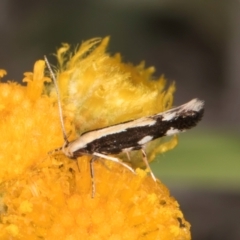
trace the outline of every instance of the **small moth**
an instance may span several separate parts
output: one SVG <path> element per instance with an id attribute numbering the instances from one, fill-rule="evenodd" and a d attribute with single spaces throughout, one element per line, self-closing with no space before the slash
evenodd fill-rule
<path id="1" fill-rule="evenodd" d="M 156 182 L 156 179 L 150 168 L 144 148 L 147 143 L 155 139 L 165 136 L 169 136 L 180 133 L 197 125 L 198 122 L 202 119 L 204 111 L 204 102 L 198 99 L 194 99 L 182 105 L 164 112 L 159 113 L 154 115 L 124 122 L 110 126 L 89 131 L 84 133 L 74 141 L 70 142 L 67 139 L 63 121 L 60 99 L 58 99 L 58 103 L 65 144 L 60 149 L 65 155 L 71 158 L 76 158 L 83 155 L 91 155 L 90 168 L 92 180 L 92 196 L 95 196 L 95 189 L 94 178 L 93 163 L 96 158 L 102 158 L 113 161 L 122 165 L 131 171 L 134 172 L 132 168 L 118 159 L 108 155 L 115 155 L 124 152 L 127 154 L 132 151 L 137 150 L 141 150 L 144 162 L 149 169 L 152 177 Z M 45 56 L 45 60 L 54 82 L 58 96 L 59 98 L 59 92 L 55 77 L 48 61 Z"/>

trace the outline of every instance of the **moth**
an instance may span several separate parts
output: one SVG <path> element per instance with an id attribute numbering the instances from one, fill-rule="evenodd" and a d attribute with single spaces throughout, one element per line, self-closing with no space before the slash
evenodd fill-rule
<path id="1" fill-rule="evenodd" d="M 98 158 L 102 158 L 113 161 L 122 165 L 134 173 L 134 170 L 128 165 L 116 158 L 108 155 L 115 155 L 121 153 L 125 153 L 127 154 L 132 151 L 139 150 L 142 152 L 143 160 L 149 170 L 154 182 L 156 179 L 150 168 L 145 150 L 146 144 L 155 139 L 165 136 L 171 136 L 185 131 L 197 125 L 198 122 L 202 119 L 204 112 L 204 102 L 198 99 L 194 99 L 182 105 L 160 113 L 149 116 L 131 120 L 110 126 L 89 131 L 83 133 L 75 140 L 71 142 L 68 142 L 64 128 L 61 106 L 60 99 L 58 99 L 59 110 L 65 143 L 60 149 L 67 157 L 75 159 L 80 156 L 85 155 L 90 155 L 93 157 L 90 161 L 90 172 L 92 179 L 92 196 L 95 196 L 94 172 L 93 167 L 93 162 Z M 45 56 L 45 60 L 54 82 L 58 96 L 59 96 L 59 92 L 55 77 L 48 61 Z"/>

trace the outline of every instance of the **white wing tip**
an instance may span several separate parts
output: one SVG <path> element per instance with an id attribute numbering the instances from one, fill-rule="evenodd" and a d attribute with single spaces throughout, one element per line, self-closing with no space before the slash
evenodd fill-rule
<path id="1" fill-rule="evenodd" d="M 202 109 L 203 109 L 204 103 L 205 102 L 196 98 L 194 99 L 193 99 L 187 103 L 186 103 L 184 107 L 185 109 L 194 111 L 198 112 Z"/>

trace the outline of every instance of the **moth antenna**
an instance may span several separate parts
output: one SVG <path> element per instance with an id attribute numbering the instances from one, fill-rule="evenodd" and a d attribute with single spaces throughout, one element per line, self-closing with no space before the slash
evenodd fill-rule
<path id="1" fill-rule="evenodd" d="M 63 116 L 62 108 L 61 104 L 60 93 L 56 79 L 56 78 L 51 67 L 49 62 L 46 56 L 44 56 L 44 59 L 45 61 L 51 76 L 56 90 L 57 96 L 58 107 L 59 113 L 59 117 L 61 125 L 63 136 L 64 140 L 66 144 L 65 144 L 66 146 L 69 142 L 67 138 L 66 130 L 64 125 Z"/>

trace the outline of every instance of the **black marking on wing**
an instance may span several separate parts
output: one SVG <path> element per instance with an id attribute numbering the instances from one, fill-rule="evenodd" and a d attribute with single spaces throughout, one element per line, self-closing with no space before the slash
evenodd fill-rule
<path id="1" fill-rule="evenodd" d="M 176 129 L 180 132 L 191 128 L 197 125 L 197 123 L 203 118 L 204 109 L 201 109 L 199 112 L 195 111 L 191 111 L 181 112 L 180 115 L 176 115 L 172 120 L 163 121 L 163 116 L 155 115 L 148 118 L 156 120 L 155 124 L 151 126 L 148 125 L 139 127 L 135 126 L 136 127 L 129 128 L 124 131 L 107 135 L 93 141 L 88 144 L 85 148 L 77 150 L 72 154 L 76 157 L 85 153 L 92 154 L 96 152 L 104 154 L 117 154 L 121 152 L 125 149 L 132 148 L 131 150 L 138 150 L 142 148 L 142 145 L 138 143 L 142 139 L 147 136 L 151 136 L 152 137 L 151 141 L 158 138 L 165 136 L 168 130 L 172 129 Z M 87 133 L 83 133 L 83 135 Z"/>

